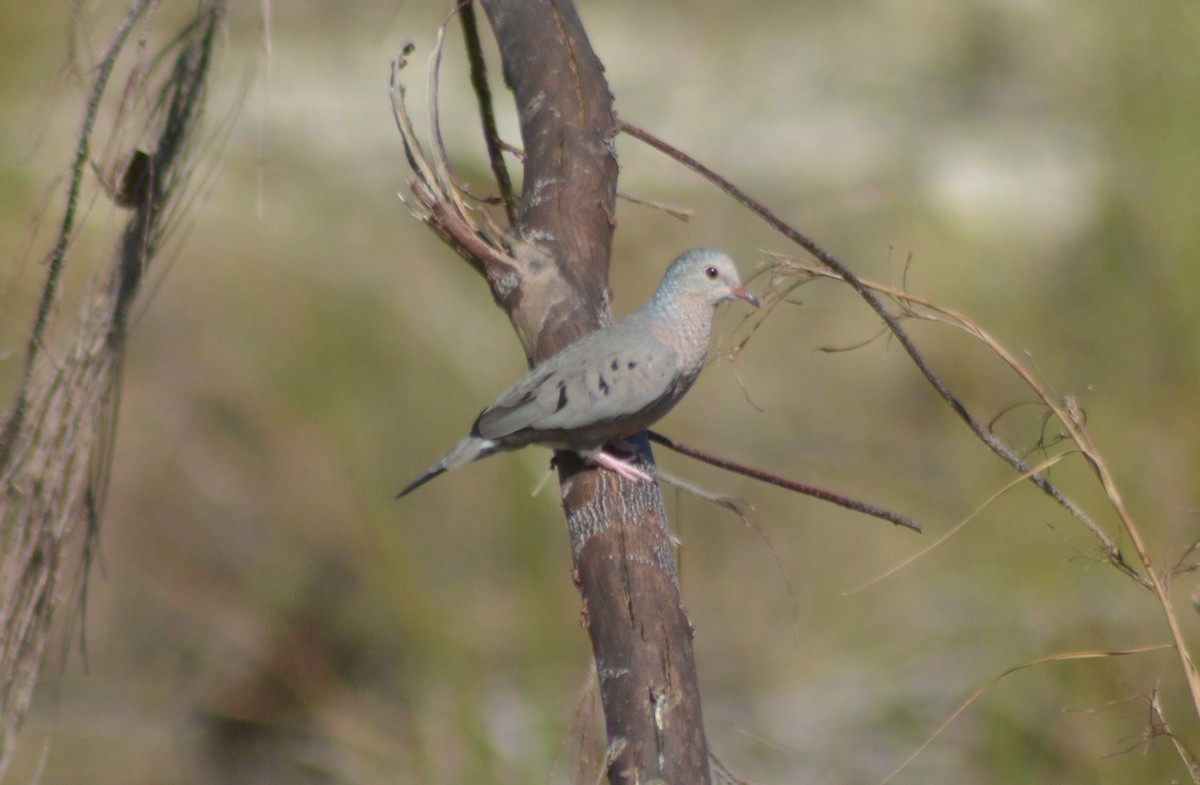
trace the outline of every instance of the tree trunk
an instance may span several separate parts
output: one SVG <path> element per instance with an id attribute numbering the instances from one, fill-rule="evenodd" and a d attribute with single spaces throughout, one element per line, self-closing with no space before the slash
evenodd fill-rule
<path id="1" fill-rule="evenodd" d="M 602 67 L 569 0 L 481 0 L 499 44 L 506 81 L 515 94 L 526 159 L 517 225 L 512 229 L 513 255 L 521 261 L 519 293 L 514 297 L 500 278 L 489 276 L 497 299 L 508 311 L 532 365 L 608 321 L 608 265 L 614 221 L 617 166 L 614 143 L 616 120 Z M 664 781 L 677 785 L 711 783 L 692 646 L 692 630 L 681 602 L 661 491 L 656 484 L 623 481 L 610 472 L 584 467 L 572 453 L 559 454 L 561 496 L 572 543 L 575 581 L 582 597 L 582 620 L 592 641 L 608 735 L 607 773 L 613 785 Z M 644 463 L 654 464 L 647 440 L 638 441 Z"/>

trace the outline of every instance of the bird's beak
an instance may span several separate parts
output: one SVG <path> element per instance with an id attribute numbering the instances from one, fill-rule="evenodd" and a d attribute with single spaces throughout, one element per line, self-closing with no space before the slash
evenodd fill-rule
<path id="1" fill-rule="evenodd" d="M 740 284 L 735 283 L 730 285 L 731 292 L 738 298 L 742 299 L 756 308 L 760 306 L 758 299 L 750 293 Z"/>

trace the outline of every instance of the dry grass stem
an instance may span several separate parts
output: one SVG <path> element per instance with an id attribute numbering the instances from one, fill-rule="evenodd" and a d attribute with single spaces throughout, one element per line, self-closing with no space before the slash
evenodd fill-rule
<path id="1" fill-rule="evenodd" d="M 980 514 L 1004 494 L 1025 482 L 1034 473 L 1044 472 L 1065 458 L 1069 452 L 1052 456 L 1023 474 L 1014 478 L 993 493 L 970 513 L 938 537 L 935 541 L 894 565 L 881 574 L 862 584 L 843 593 L 845 595 L 855 594 L 871 587 L 902 570 L 934 550 L 956 535 Z"/>
<path id="2" fill-rule="evenodd" d="M 49 261 L 38 310 L 31 330 L 20 387 L 5 426 L 0 459 L 0 773 L 7 766 L 47 650 L 52 620 L 62 611 L 75 622 L 82 618 L 86 586 L 107 493 L 127 328 L 144 276 L 188 207 L 192 144 L 200 124 L 215 34 L 224 6 L 218 1 L 203 6 L 182 32 L 155 56 L 139 66 L 117 100 L 120 131 L 133 125 L 132 106 L 148 107 L 135 144 L 153 146 L 152 154 L 136 150 L 123 157 L 131 162 L 114 181 L 113 203 L 131 212 L 116 244 L 104 284 L 94 275 L 76 324 L 60 331 L 73 336 L 64 348 L 50 345 L 46 337 L 50 321 L 63 318 L 56 307 L 59 283 L 77 234 L 75 228 L 97 118 L 113 69 L 137 23 L 145 23 L 156 3 L 140 1 L 129 10 L 91 73 L 92 83 L 74 159 L 64 215 Z"/>
<path id="3" fill-rule="evenodd" d="M 993 686 L 1005 678 L 1020 671 L 1037 666 L 1057 662 L 1110 658 L 1149 653 L 1171 648 L 1170 644 L 1159 644 L 1123 650 L 1094 650 L 1058 653 L 1044 656 L 1006 669 L 987 680 L 979 687 L 942 722 L 926 740 L 895 769 L 880 781 L 879 785 L 885 785 L 892 780 L 906 768 L 926 749 L 977 700 Z"/>
<path id="4" fill-rule="evenodd" d="M 1182 633 L 1170 593 L 1170 573 L 1156 567 L 1150 555 L 1139 527 L 1125 505 L 1112 474 L 1085 426 L 1085 419 L 1075 400 L 1069 396 L 1061 400 L 1049 392 L 1012 352 L 981 327 L 963 314 L 901 289 L 861 280 L 863 285 L 897 303 L 906 317 L 940 322 L 965 332 L 983 344 L 1004 363 L 1031 391 L 1061 425 L 1068 439 L 1091 467 L 1137 556 L 1141 572 L 1127 562 L 1112 537 L 1091 518 L 1072 506 L 1068 508 L 1096 539 L 1107 561 L 1139 585 L 1152 591 L 1164 615 L 1192 701 L 1196 716 L 1200 718 L 1200 676 Z M 841 276 L 822 267 L 796 260 L 779 258 L 776 262 L 778 274 L 784 277 L 818 277 L 843 280 Z M 1041 476 L 1036 469 L 1023 468 L 1020 480 Z"/>

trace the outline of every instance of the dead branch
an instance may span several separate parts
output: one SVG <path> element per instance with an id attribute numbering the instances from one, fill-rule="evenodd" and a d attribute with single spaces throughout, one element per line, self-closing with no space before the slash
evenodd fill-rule
<path id="1" fill-rule="evenodd" d="M 460 16 L 469 62 L 472 87 L 476 94 L 482 126 L 490 164 L 503 202 L 507 219 L 510 226 L 517 224 L 517 205 L 510 176 L 503 157 L 503 145 L 497 128 L 492 98 L 473 3 L 467 2 L 460 7 Z"/>
<path id="2" fill-rule="evenodd" d="M 922 529 L 921 525 L 910 517 L 897 513 L 823 489 L 790 480 L 725 459 L 710 454 L 678 443 L 654 431 L 649 431 L 648 436 L 651 441 L 681 454 L 719 468 L 779 487 L 826 501 L 848 509 L 885 520 L 921 533 Z"/>

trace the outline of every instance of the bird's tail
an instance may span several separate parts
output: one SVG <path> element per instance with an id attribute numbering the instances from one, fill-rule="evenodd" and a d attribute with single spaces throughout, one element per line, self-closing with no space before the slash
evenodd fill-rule
<path id="1" fill-rule="evenodd" d="M 448 469 L 440 462 L 431 467 L 413 482 L 397 494 L 395 498 L 399 499 L 407 495 L 419 487 L 445 472 Z"/>
<path id="2" fill-rule="evenodd" d="M 438 462 L 425 471 L 422 475 L 395 496 L 398 499 L 405 496 L 431 480 L 448 471 L 462 466 L 496 452 L 500 447 L 497 442 L 470 433 L 461 440 Z"/>

